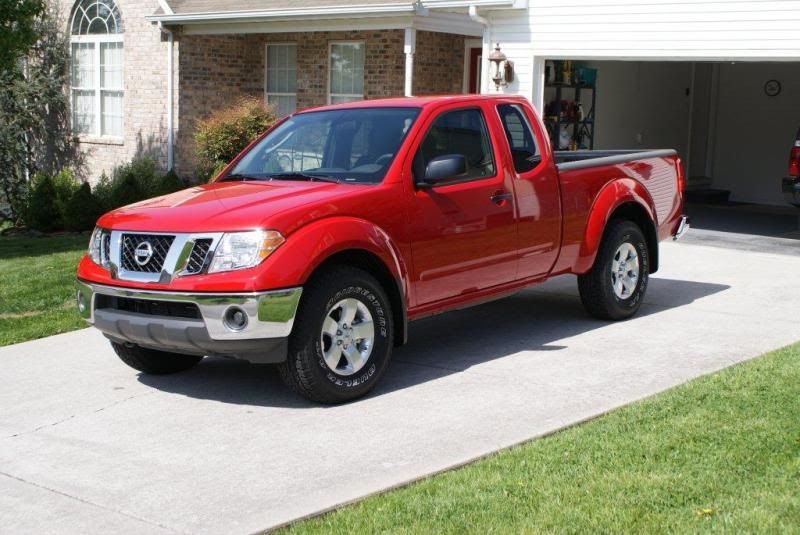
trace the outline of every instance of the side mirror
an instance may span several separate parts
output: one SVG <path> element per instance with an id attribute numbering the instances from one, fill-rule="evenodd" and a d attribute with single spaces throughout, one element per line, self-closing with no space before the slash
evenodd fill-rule
<path id="1" fill-rule="evenodd" d="M 460 154 L 449 154 L 436 157 L 430 160 L 426 167 L 423 180 L 417 182 L 419 186 L 434 186 L 450 180 L 455 179 L 465 174 L 467 169 L 466 162 L 466 158 Z"/>

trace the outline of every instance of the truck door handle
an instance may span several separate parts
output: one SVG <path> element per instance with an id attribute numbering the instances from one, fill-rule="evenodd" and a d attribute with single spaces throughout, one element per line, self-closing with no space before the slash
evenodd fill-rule
<path id="1" fill-rule="evenodd" d="M 504 204 L 505 201 L 509 201 L 513 198 L 513 194 L 509 192 L 498 191 L 490 196 L 490 200 L 494 203 L 500 205 Z"/>

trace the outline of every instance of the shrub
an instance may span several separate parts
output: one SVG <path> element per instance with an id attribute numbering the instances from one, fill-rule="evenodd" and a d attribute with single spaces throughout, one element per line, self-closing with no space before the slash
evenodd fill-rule
<path id="1" fill-rule="evenodd" d="M 68 169 L 63 169 L 51 177 L 55 193 L 56 203 L 61 217 L 60 222 L 63 226 L 64 221 L 63 219 L 65 212 L 66 206 L 76 191 L 80 188 L 81 184 L 75 177 L 72 171 Z"/>
<path id="2" fill-rule="evenodd" d="M 139 157 L 117 168 L 110 179 L 104 172 L 94 189 L 95 195 L 104 212 L 150 198 L 174 192 L 186 187 L 173 170 L 166 173 L 160 171 L 155 161 L 148 157 Z"/>
<path id="3" fill-rule="evenodd" d="M 83 183 L 72 195 L 66 204 L 63 213 L 64 225 L 67 230 L 78 231 L 91 230 L 102 213 L 102 209 L 98 200 L 92 192 L 89 183 Z"/>
<path id="4" fill-rule="evenodd" d="M 49 232 L 63 228 L 63 222 L 59 208 L 56 193 L 56 189 L 52 177 L 45 174 L 35 176 L 30 196 L 27 212 L 26 221 L 29 227 L 44 232 Z"/>
<path id="5" fill-rule="evenodd" d="M 199 123 L 194 133 L 198 162 L 198 178 L 206 179 L 212 177 L 245 148 L 251 142 L 273 124 L 276 119 L 272 108 L 264 104 L 262 99 L 251 97 L 246 97 L 241 99 L 232 107 L 216 112 Z"/>

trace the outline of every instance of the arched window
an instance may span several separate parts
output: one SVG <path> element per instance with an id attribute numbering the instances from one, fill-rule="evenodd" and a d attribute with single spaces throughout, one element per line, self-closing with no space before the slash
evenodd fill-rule
<path id="1" fill-rule="evenodd" d="M 124 90 L 123 67 L 123 27 L 120 12 L 113 0 L 78 0 L 73 9 L 70 22 L 72 63 L 71 78 L 72 122 L 74 131 L 80 134 L 116 138 L 123 138 L 123 106 Z"/>

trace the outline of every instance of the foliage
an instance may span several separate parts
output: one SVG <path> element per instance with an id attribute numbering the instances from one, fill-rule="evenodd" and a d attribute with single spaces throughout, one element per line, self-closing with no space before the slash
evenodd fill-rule
<path id="1" fill-rule="evenodd" d="M 69 169 L 64 169 L 52 176 L 44 173 L 38 173 L 33 179 L 25 217 L 26 223 L 30 228 L 43 232 L 49 232 L 61 230 L 71 230 L 76 231 L 92 229 L 101 212 L 100 206 L 88 183 L 81 184 Z"/>
<path id="2" fill-rule="evenodd" d="M 68 99 L 66 90 L 69 72 L 69 41 L 59 22 L 56 4 L 52 3 L 32 20 L 37 40 L 21 57 L 20 61 L 0 71 L 0 193 L 10 205 L 13 218 L 19 218 L 25 214 L 29 185 L 28 179 L 41 172 L 52 176 L 64 168 L 80 169 L 81 158 L 70 132 Z"/>
<path id="3" fill-rule="evenodd" d="M 86 325 L 77 312 L 75 302 L 75 268 L 80 258 L 86 252 L 89 236 L 84 234 L 33 238 L 13 237 L 0 237 L 0 346 L 24 341 L 82 328 Z"/>
<path id="4" fill-rule="evenodd" d="M 97 220 L 102 213 L 102 209 L 98 200 L 91 190 L 90 183 L 86 182 L 73 192 L 63 209 L 63 219 L 65 230 L 76 231 L 81 231 L 92 230 Z"/>
<path id="5" fill-rule="evenodd" d="M 287 533 L 700 533 L 797 533 L 800 522 L 800 429 L 797 422 L 800 411 L 800 343 L 689 383 L 597 419 L 489 457 L 466 466 L 290 527 Z"/>
<path id="6" fill-rule="evenodd" d="M 36 22 L 44 11 L 45 5 L 44 0 L 0 0 L 0 71 L 6 71 L 14 68 L 22 55 L 34 44 L 38 37 Z"/>
<path id="7" fill-rule="evenodd" d="M 160 171 L 156 162 L 148 157 L 142 156 L 116 168 L 111 178 L 104 173 L 95 187 L 94 192 L 103 211 L 107 211 L 154 197 L 174 192 L 184 188 L 185 186 L 173 170 L 166 173 Z"/>
<path id="8" fill-rule="evenodd" d="M 234 106 L 217 112 L 200 122 L 196 128 L 194 135 L 198 160 L 198 174 L 203 178 L 212 177 L 237 155 L 251 142 L 272 125 L 276 119 L 272 108 L 264 104 L 262 99 L 246 97 L 239 100 Z"/>
<path id="9" fill-rule="evenodd" d="M 25 219 L 30 227 L 43 232 L 50 232 L 62 228 L 62 220 L 59 208 L 59 200 L 57 197 L 57 192 L 52 176 L 45 174 L 40 174 L 34 179 L 30 199 L 30 205 Z"/>

